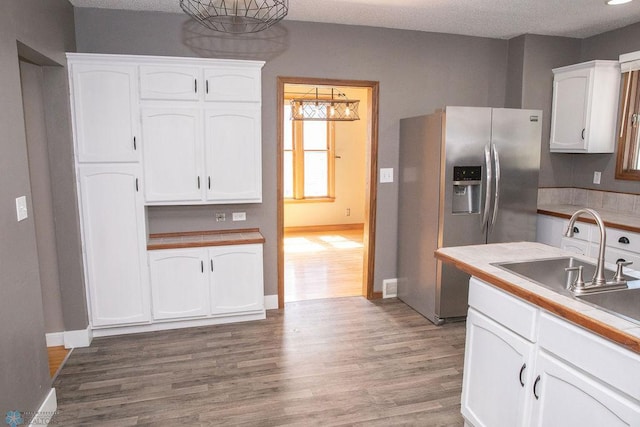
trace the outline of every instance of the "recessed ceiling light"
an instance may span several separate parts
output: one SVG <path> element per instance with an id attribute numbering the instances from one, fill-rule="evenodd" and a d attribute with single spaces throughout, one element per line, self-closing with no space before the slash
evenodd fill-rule
<path id="1" fill-rule="evenodd" d="M 605 3 L 608 5 L 618 5 L 628 3 L 632 1 L 633 0 L 607 0 Z"/>

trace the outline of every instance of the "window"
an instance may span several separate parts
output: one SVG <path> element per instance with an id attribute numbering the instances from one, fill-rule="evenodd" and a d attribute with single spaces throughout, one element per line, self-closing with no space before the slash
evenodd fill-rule
<path id="1" fill-rule="evenodd" d="M 283 170 L 284 178 L 284 198 L 290 201 L 334 201 L 334 178 L 335 160 L 334 123 L 325 121 L 291 121 L 291 105 L 284 105 L 284 131 L 283 152 L 284 166 Z"/>

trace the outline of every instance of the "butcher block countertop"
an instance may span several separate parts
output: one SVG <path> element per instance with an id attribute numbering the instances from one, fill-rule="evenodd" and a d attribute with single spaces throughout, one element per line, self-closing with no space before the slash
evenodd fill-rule
<path id="1" fill-rule="evenodd" d="M 606 210 L 601 208 L 593 208 L 600 214 L 606 226 L 623 230 L 640 233 L 640 216 Z M 538 205 L 537 212 L 541 214 L 568 219 L 578 210 L 585 207 L 573 205 L 553 204 L 555 205 Z M 585 215 L 579 217 L 578 221 L 595 224 L 594 220 L 591 216 Z"/>
<path id="2" fill-rule="evenodd" d="M 435 257 L 444 262 L 452 264 L 461 270 L 511 294 L 608 339 L 640 355 L 640 325 L 621 318 L 582 302 L 570 296 L 557 293 L 538 284 L 504 270 L 491 264 L 492 263 L 525 261 L 566 256 L 571 256 L 595 263 L 595 259 L 569 252 L 540 243 L 528 242 L 519 242 L 440 248 L 435 253 Z"/>
<path id="3" fill-rule="evenodd" d="M 264 243 L 265 239 L 257 228 L 253 229 L 219 230 L 212 230 L 185 232 L 150 234 L 148 239 L 147 250 L 170 249 L 215 246 L 237 245 L 259 243 Z"/>

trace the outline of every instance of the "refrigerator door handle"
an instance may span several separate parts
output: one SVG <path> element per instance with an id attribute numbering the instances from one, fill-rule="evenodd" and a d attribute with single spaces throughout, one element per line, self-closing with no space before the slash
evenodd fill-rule
<path id="1" fill-rule="evenodd" d="M 501 170 L 500 166 L 499 153 L 495 144 L 492 144 L 492 148 L 494 161 L 495 165 L 495 186 L 494 203 L 492 220 L 490 226 L 490 232 L 496 222 L 499 208 L 500 189 L 501 179 Z"/>
<path id="2" fill-rule="evenodd" d="M 485 191 L 484 210 L 482 220 L 482 231 L 484 231 L 488 225 L 490 205 L 492 181 L 493 177 L 490 146 L 488 143 L 484 148 L 485 160 L 486 176 Z"/>

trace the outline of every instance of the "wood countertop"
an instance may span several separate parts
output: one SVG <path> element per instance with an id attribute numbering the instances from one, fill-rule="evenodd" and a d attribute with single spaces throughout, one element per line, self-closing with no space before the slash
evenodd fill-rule
<path id="1" fill-rule="evenodd" d="M 149 235 L 147 246 L 147 250 L 171 249 L 215 246 L 238 245 L 247 244 L 264 243 L 265 239 L 257 228 L 253 229 L 219 230 L 212 230 L 170 233 L 159 233 Z"/>
<path id="2" fill-rule="evenodd" d="M 435 253 L 435 257 L 443 262 L 452 264 L 461 270 L 511 294 L 608 339 L 640 355 L 640 325 L 624 319 L 589 305 L 570 296 L 557 293 L 538 284 L 490 264 L 502 262 L 514 262 L 567 256 L 571 256 L 591 262 L 596 262 L 593 258 L 583 256 L 543 244 L 531 242 L 520 242 L 440 248 Z"/>
<path id="3" fill-rule="evenodd" d="M 592 208 L 599 213 L 607 227 L 615 228 L 633 232 L 640 233 L 640 216 L 629 214 L 620 213 L 599 208 Z M 561 205 L 539 205 L 537 209 L 538 214 L 542 214 L 562 218 L 568 219 L 578 210 L 587 207 L 581 206 L 559 204 Z M 579 217 L 578 221 L 595 224 L 595 220 L 591 217 L 587 215 Z"/>

